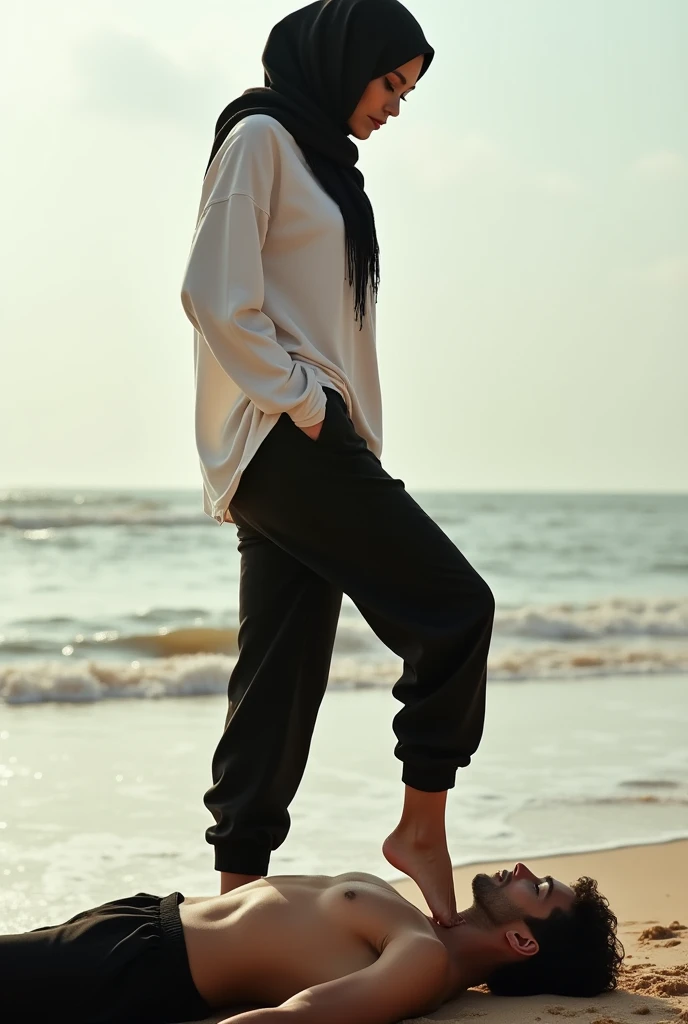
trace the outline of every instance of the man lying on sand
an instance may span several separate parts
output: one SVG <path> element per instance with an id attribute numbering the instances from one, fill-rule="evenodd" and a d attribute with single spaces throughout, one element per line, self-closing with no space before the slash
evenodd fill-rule
<path id="1" fill-rule="evenodd" d="M 551 994 L 593 996 L 615 987 L 623 950 L 615 936 L 617 921 L 593 879 L 582 877 L 571 887 L 548 876 L 541 879 L 520 862 L 511 871 L 476 875 L 472 882 L 473 902 L 454 927 L 444 928 L 402 897 L 391 885 L 374 875 L 353 872 L 332 876 L 276 876 L 259 879 L 220 896 L 185 898 L 177 892 L 162 898 L 141 893 L 79 914 L 65 924 L 0 938 L 0 1002 L 14 1024 L 68 1020 L 72 1024 L 157 1023 L 203 1019 L 219 1007 L 260 1004 L 264 1007 L 231 1017 L 231 1024 L 386 1024 L 430 1012 L 469 987 L 484 982 L 497 994 Z"/>

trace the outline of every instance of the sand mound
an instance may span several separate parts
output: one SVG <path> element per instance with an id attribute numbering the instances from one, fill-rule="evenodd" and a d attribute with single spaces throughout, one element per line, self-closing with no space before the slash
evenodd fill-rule
<path id="1" fill-rule="evenodd" d="M 656 925 L 646 929 L 639 935 L 639 942 L 655 941 L 663 939 L 677 939 L 677 933 L 686 930 L 686 926 L 681 924 L 677 921 L 673 921 L 670 925 L 666 926 Z"/>
<path id="2" fill-rule="evenodd" d="M 688 994 L 688 963 L 659 969 L 651 965 L 636 965 L 625 969 L 620 980 L 620 987 L 628 991 L 657 996 L 676 996 Z"/>

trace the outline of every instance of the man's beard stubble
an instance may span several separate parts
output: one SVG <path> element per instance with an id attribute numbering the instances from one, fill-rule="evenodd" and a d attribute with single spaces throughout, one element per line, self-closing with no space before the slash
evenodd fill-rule
<path id="1" fill-rule="evenodd" d="M 507 895 L 495 882 L 489 875 L 481 873 L 474 876 L 472 883 L 472 889 L 475 907 L 483 912 L 493 926 L 505 924 L 518 919 L 522 916 L 522 912 L 511 902 Z"/>

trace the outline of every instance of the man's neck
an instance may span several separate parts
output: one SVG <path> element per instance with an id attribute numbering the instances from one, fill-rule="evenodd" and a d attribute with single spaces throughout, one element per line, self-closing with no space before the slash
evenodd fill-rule
<path id="1" fill-rule="evenodd" d="M 445 928 L 428 918 L 437 936 L 446 947 L 450 955 L 452 968 L 451 988 L 454 995 L 470 987 L 483 983 L 490 973 L 497 967 L 499 962 L 494 949 L 486 941 L 486 935 L 494 925 L 480 908 L 472 907 L 460 913 L 460 923 L 452 928 Z"/>

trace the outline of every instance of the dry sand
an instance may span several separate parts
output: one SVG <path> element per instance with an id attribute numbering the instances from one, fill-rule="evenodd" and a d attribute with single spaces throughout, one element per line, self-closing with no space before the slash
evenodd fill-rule
<path id="1" fill-rule="evenodd" d="M 539 859 L 527 859 L 527 865 L 540 874 L 548 873 L 569 884 L 583 874 L 596 878 L 619 920 L 619 936 L 625 948 L 626 958 L 618 991 L 591 999 L 577 999 L 555 996 L 521 997 L 494 997 L 485 991 L 473 990 L 427 1017 L 413 1018 L 413 1024 L 435 1021 L 480 1024 L 557 1024 L 566 1020 L 587 1024 L 662 1024 L 688 1022 L 688 841 Z M 470 904 L 470 880 L 479 870 L 491 873 L 509 864 L 488 863 L 455 869 L 456 890 L 459 906 Z M 427 911 L 416 885 L 409 881 L 395 883 L 404 896 Z M 208 1024 L 227 1017 L 227 1013 L 209 1017 Z"/>

